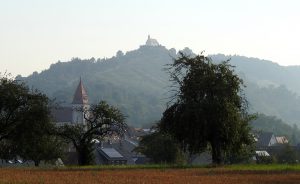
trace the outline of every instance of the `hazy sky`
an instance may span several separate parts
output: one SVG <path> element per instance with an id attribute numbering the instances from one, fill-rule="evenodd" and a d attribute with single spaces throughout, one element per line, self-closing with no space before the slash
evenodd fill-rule
<path id="1" fill-rule="evenodd" d="M 112 57 L 119 49 L 124 52 L 137 48 L 145 42 L 148 34 L 157 39 L 160 43 L 168 48 L 181 49 L 188 46 L 196 53 L 200 53 L 203 49 L 208 54 L 218 53 L 243 55 L 271 60 L 282 65 L 300 65 L 300 53 L 299 49 L 300 39 L 300 0 L 183 0 L 79 0 L 0 0 L 0 72 L 8 71 L 14 75 L 20 74 L 27 75 L 35 71 L 40 71 L 46 69 L 58 60 L 67 61 L 74 57 L 87 58 Z"/>

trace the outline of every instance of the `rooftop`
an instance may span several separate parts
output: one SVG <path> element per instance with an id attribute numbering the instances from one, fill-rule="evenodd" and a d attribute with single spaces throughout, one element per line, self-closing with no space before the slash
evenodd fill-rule
<path id="1" fill-rule="evenodd" d="M 82 83 L 81 79 L 80 77 L 80 81 L 75 92 L 72 104 L 88 104 L 88 96 L 86 91 Z"/>
<path id="2" fill-rule="evenodd" d="M 105 154 L 105 158 L 106 157 L 110 159 L 119 158 L 123 158 L 123 157 L 116 149 L 112 148 L 101 148 L 101 150 L 100 148 L 101 152 Z"/>

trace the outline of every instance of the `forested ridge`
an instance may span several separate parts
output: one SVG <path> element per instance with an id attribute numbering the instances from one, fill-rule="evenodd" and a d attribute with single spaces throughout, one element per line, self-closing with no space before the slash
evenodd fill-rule
<path id="1" fill-rule="evenodd" d="M 174 49 L 168 49 L 162 46 L 141 46 L 140 48 L 124 53 L 120 50 L 113 58 L 95 59 L 96 58 L 86 59 L 74 58 L 67 62 L 63 62 L 59 61 L 40 73 L 35 72 L 28 77 L 16 76 L 17 80 L 25 81 L 32 88 L 37 88 L 59 103 L 70 103 L 77 85 L 80 77 L 81 77 L 89 96 L 90 103 L 96 103 L 101 100 L 105 100 L 121 109 L 127 117 L 128 124 L 138 127 L 141 127 L 159 120 L 165 108 L 170 96 L 169 90 L 170 84 L 168 75 L 164 69 L 171 63 L 173 59 L 177 57 L 178 52 Z M 245 82 L 246 86 L 244 91 L 249 102 L 249 108 L 250 112 L 256 112 L 279 118 L 291 125 L 300 123 L 300 100 L 298 96 L 300 92 L 300 84 L 296 83 L 300 76 L 300 68 L 297 66 L 284 67 L 270 61 L 262 60 L 255 58 L 249 58 L 241 56 L 227 56 L 220 54 L 209 56 L 216 62 L 229 59 L 232 66 L 236 66 L 235 70 Z M 193 53 L 188 47 L 182 50 L 189 55 L 193 55 Z"/>

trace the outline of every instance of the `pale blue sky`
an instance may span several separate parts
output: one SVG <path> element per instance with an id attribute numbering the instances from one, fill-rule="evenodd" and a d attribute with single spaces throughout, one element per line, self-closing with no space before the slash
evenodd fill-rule
<path id="1" fill-rule="evenodd" d="M 48 68 L 53 62 L 69 60 L 73 57 L 87 58 L 112 57 L 119 49 L 124 52 L 137 48 L 145 42 L 148 34 L 155 38 L 163 45 L 169 48 L 181 49 L 188 46 L 197 54 L 206 49 L 206 54 L 222 53 L 227 54 L 235 54 L 268 59 L 283 65 L 300 65 L 300 53 L 299 49 L 300 39 L 300 1 L 296 0 L 188 0 L 181 1 L 171 0 L 33 0 L 0 0 L 0 72 L 8 71 L 15 75 L 19 74 L 27 75 L 35 71 L 40 71 Z"/>

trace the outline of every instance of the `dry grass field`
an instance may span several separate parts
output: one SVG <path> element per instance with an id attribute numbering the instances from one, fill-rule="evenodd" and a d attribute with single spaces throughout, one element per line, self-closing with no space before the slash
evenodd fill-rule
<path id="1" fill-rule="evenodd" d="M 178 169 L 173 169 L 169 168 L 163 169 L 16 169 L 0 168 L 0 183 L 3 184 L 99 184 L 103 183 L 112 184 L 154 184 L 158 183 L 175 184 L 192 184 L 196 183 L 213 184 L 282 184 L 292 184 L 300 183 L 300 171 L 290 170 L 236 170 L 220 168 L 200 168 Z"/>

